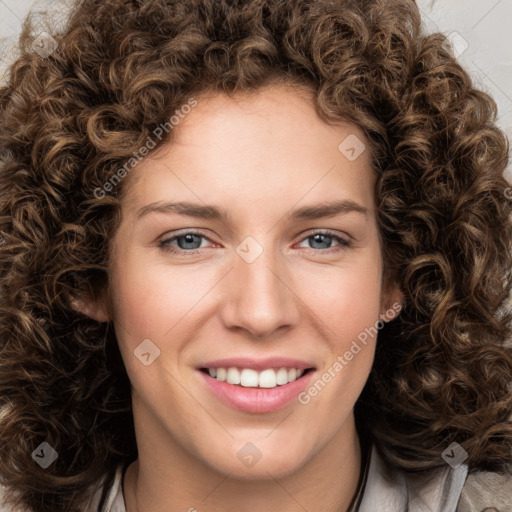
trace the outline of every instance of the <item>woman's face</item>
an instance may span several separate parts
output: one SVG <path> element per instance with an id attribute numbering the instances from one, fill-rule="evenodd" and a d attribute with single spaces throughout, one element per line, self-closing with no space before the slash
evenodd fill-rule
<path id="1" fill-rule="evenodd" d="M 375 208 L 369 148 L 361 131 L 354 126 L 332 127 L 319 120 L 311 103 L 285 85 L 260 90 L 257 95 L 232 99 L 222 95 L 197 98 L 199 104 L 175 127 L 177 139 L 157 155 L 148 155 L 126 179 L 127 190 L 122 202 L 123 218 L 113 244 L 111 276 L 112 313 L 119 346 L 132 385 L 133 407 L 139 454 L 150 449 L 159 461 L 187 458 L 222 473 L 234 472 L 239 478 L 277 477 L 292 473 L 329 447 L 354 439 L 353 408 L 369 373 L 374 355 L 376 323 L 398 299 L 396 291 L 385 296 L 381 287 L 382 267 Z M 208 367 L 222 375 L 219 366 L 228 370 L 230 384 L 209 376 Z M 310 369 L 293 382 L 294 369 Z"/>

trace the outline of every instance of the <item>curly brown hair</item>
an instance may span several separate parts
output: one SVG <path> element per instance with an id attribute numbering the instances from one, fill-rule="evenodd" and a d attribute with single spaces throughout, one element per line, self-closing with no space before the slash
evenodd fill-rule
<path id="1" fill-rule="evenodd" d="M 455 58 L 443 33 L 426 34 L 414 0 L 301 0 L 296 2 L 259 0 L 82 0 L 73 8 L 65 28 L 52 34 L 58 46 L 46 59 L 29 47 L 35 37 L 28 17 L 18 43 L 22 53 L 10 67 L 8 81 L 0 89 L 0 327 L 0 477 L 15 505 L 38 511 L 78 511 L 87 502 L 89 489 L 103 474 L 111 474 L 119 463 L 137 459 L 129 382 L 111 323 L 98 323 L 75 309 L 79 297 L 100 298 L 108 288 L 110 244 L 119 222 L 123 180 L 109 194 L 95 194 L 190 96 L 211 90 L 230 94 L 253 91 L 277 81 L 312 91 L 318 115 L 327 123 L 348 120 L 363 129 L 370 144 L 376 176 L 376 202 L 385 266 L 405 294 L 401 314 L 380 330 L 373 369 L 355 409 L 359 432 L 373 441 L 388 464 L 413 472 L 445 464 L 439 455 L 455 440 L 467 451 L 469 468 L 504 471 L 511 457 L 512 439 L 512 347 L 512 313 L 506 303 L 512 287 L 512 204 L 504 174 L 508 159 L 508 140 L 495 123 L 497 108 L 491 96 L 477 89 Z M 59 454 L 54 464 L 42 471 L 31 455 L 42 442 L 48 442 Z M 156 146 L 172 142 L 175 133 L 168 129 Z"/>

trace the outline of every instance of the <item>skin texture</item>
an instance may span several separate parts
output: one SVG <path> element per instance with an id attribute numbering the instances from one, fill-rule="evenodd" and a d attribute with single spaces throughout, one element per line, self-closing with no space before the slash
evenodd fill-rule
<path id="1" fill-rule="evenodd" d="M 368 149 L 352 162 L 337 147 L 351 133 L 364 142 L 364 134 L 353 125 L 329 126 L 318 118 L 310 101 L 296 90 L 283 85 L 264 88 L 253 95 L 229 97 L 217 93 L 198 97 L 198 106 L 181 122 L 171 145 L 143 160 L 127 179 L 122 222 L 113 242 L 109 306 L 88 304 L 88 313 L 99 321 L 113 320 L 120 349 L 132 386 L 133 409 L 139 457 L 128 469 L 123 483 L 128 512 L 151 510 L 268 511 L 295 512 L 300 503 L 308 511 L 338 512 L 346 510 L 356 490 L 362 459 L 352 410 L 372 367 L 375 337 L 306 405 L 296 401 L 276 413 L 252 414 L 230 409 L 209 392 L 196 368 L 201 361 L 238 356 L 255 357 L 288 356 L 315 362 L 318 379 L 368 326 L 373 326 L 401 296 L 396 288 L 382 289 L 383 268 L 374 205 L 374 178 Z M 151 213 L 136 219 L 137 210 L 151 203 L 187 201 L 226 208 L 231 218 L 226 222 L 167 213 Z M 293 221 L 284 216 L 295 208 L 349 198 L 368 209 L 367 215 L 350 212 L 320 219 Z M 158 244 L 185 229 L 202 230 L 207 238 L 194 239 L 198 254 L 171 254 Z M 248 235 L 263 247 L 263 253 L 252 263 L 245 262 L 235 250 Z M 160 350 L 160 356 L 147 367 L 133 354 L 143 339 L 150 339 Z M 242 464 L 236 453 L 249 441 L 261 451 L 261 458 L 252 468 Z M 345 248 L 335 238 L 311 239 L 314 229 L 327 230 L 354 244 Z M 177 240 L 166 244 L 180 250 Z"/>
<path id="2" fill-rule="evenodd" d="M 9 498 L 7 508 L 59 512 L 83 509 L 101 479 L 140 456 L 140 473 L 130 485 L 144 512 L 159 512 L 146 502 L 166 499 L 161 490 L 173 486 L 170 499 L 211 511 L 234 498 L 225 475 L 250 482 L 253 502 L 259 471 L 288 469 L 320 504 L 329 482 L 313 487 L 301 471 L 318 454 L 318 477 L 332 481 L 340 475 L 319 455 L 347 418 L 366 368 L 351 370 L 368 352 L 362 352 L 308 405 L 310 424 L 303 428 L 304 411 L 294 408 L 277 414 L 266 436 L 242 432 L 269 419 L 227 411 L 191 384 L 197 359 L 222 355 L 289 353 L 307 358 L 311 352 L 323 366 L 359 325 L 378 315 L 378 264 L 370 267 L 375 279 L 365 271 L 363 253 L 377 257 L 375 249 L 346 250 L 339 259 L 292 246 L 309 228 L 327 224 L 326 219 L 305 224 L 279 222 L 290 208 L 336 193 L 352 195 L 349 168 L 363 181 L 368 170 L 358 159 L 353 165 L 334 149 L 346 133 L 340 126 L 335 142 L 314 132 L 318 122 L 306 102 L 300 116 L 290 117 L 291 97 L 259 110 L 262 131 L 231 116 L 232 130 L 219 121 L 212 140 L 193 139 L 184 128 L 197 127 L 207 103 L 196 95 L 205 90 L 242 94 L 278 80 L 308 88 L 322 120 L 351 120 L 367 135 L 378 180 L 375 187 L 378 223 L 387 270 L 394 273 L 405 296 L 399 317 L 380 331 L 372 371 L 355 408 L 359 434 L 375 443 L 387 466 L 408 471 L 447 468 L 441 454 L 453 441 L 465 448 L 469 471 L 509 472 L 512 447 L 512 347 L 512 314 L 508 301 L 512 287 L 512 198 L 504 174 L 509 156 L 507 136 L 498 128 L 496 101 L 476 84 L 448 47 L 445 34 L 423 30 L 421 12 L 413 0 L 242 2 L 213 0 L 77 1 L 65 28 L 48 20 L 48 31 L 59 44 L 46 59 L 33 49 L 41 24 L 25 19 L 17 57 L 0 92 L 0 331 L 9 335 L 0 337 L 0 476 Z M 122 196 L 128 181 L 138 195 L 150 195 L 144 171 L 158 179 L 158 194 L 207 202 L 223 199 L 234 220 L 229 226 L 193 221 L 214 232 L 220 245 L 193 261 L 162 253 L 129 222 L 137 197 Z M 189 151 L 164 179 L 159 176 L 155 145 L 147 158 L 141 152 L 151 140 L 162 150 L 182 130 Z M 84 316 L 77 305 L 89 295 L 95 297 L 110 284 L 112 313 L 96 312 L 102 323 Z M 264 256 L 246 267 L 234 248 L 251 234 L 265 247 Z M 263 455 L 250 473 L 233 455 L 247 436 Z M 60 455 L 47 471 L 33 462 L 30 448 L 47 441 Z M 160 346 L 161 356 L 145 368 L 131 350 L 147 337 Z M 160 139 L 155 133 L 193 98 L 202 101 L 188 116 Z M 268 310 L 282 315 L 283 328 L 269 332 Z M 186 219 L 159 221 L 163 232 L 189 225 Z M 116 256 L 109 258 L 123 212 L 125 220 Z M 335 503 L 351 490 L 347 479 L 337 482 Z M 194 476 L 195 496 L 184 476 L 169 478 L 169 468 Z M 130 378 L 133 382 L 139 451 L 134 427 Z M 120 178 L 140 155 L 145 164 Z M 337 457 L 354 470 L 353 459 L 340 450 Z M 270 447 L 279 444 L 280 468 Z M 267 489 L 257 496 L 272 501 Z M 198 468 L 212 470 L 208 480 Z M 174 512 L 171 502 L 161 510 Z"/>

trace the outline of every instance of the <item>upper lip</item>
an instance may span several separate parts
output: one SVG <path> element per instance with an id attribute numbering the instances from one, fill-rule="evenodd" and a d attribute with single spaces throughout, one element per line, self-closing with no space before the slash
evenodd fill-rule
<path id="1" fill-rule="evenodd" d="M 235 358 L 230 358 L 218 359 L 201 363 L 197 368 L 218 368 L 222 367 L 226 368 L 233 367 L 253 369 L 257 371 L 260 371 L 271 368 L 291 368 L 302 369 L 315 368 L 315 366 L 312 362 L 286 357 L 271 357 L 262 359 L 258 359 L 243 357 L 237 357 Z"/>

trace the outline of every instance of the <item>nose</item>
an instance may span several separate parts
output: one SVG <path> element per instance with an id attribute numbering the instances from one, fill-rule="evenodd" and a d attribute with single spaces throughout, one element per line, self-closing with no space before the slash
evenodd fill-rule
<path id="1" fill-rule="evenodd" d="M 268 338 L 279 329 L 283 330 L 297 324 L 300 316 L 300 306 L 299 293 L 295 288 L 294 281 L 285 261 L 270 248 L 265 247 L 260 255 L 253 261 L 246 259 L 238 254 L 234 254 L 234 263 L 232 268 L 223 284 L 223 304 L 221 310 L 222 321 L 226 327 L 232 330 L 237 329 L 242 329 L 249 332 L 254 338 Z"/>

